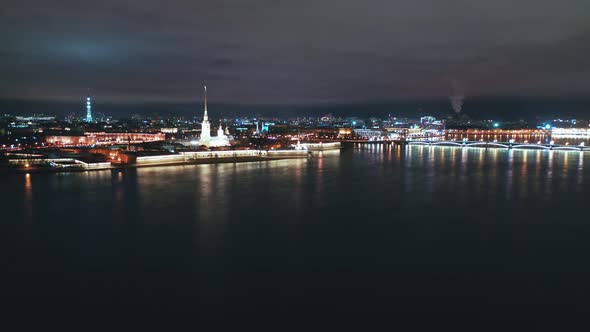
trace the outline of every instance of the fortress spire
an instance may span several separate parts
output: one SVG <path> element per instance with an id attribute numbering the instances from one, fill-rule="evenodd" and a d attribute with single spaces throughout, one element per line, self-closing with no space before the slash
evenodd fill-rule
<path id="1" fill-rule="evenodd" d="M 208 120 L 207 105 L 207 88 L 205 84 L 204 89 L 204 113 L 203 120 L 206 121 Z"/>
<path id="2" fill-rule="evenodd" d="M 209 145 L 210 137 L 211 139 L 210 132 L 210 123 L 208 119 L 207 108 L 207 89 L 205 84 L 204 89 L 204 111 L 203 120 L 201 124 L 201 136 L 200 141 L 202 145 Z"/>

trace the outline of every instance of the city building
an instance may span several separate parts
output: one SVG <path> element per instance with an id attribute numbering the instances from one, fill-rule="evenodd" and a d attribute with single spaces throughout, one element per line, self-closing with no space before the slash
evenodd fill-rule
<path id="1" fill-rule="evenodd" d="M 32 116 L 16 116 L 16 118 L 15 118 L 17 122 L 25 122 L 29 123 L 34 122 L 49 122 L 54 121 L 56 120 L 55 116 L 34 115 Z"/>
<path id="2" fill-rule="evenodd" d="M 96 132 L 89 132 L 82 135 L 52 135 L 46 136 L 45 142 L 49 145 L 62 146 L 83 146 L 98 145 L 121 144 L 128 144 L 159 141 L 164 141 L 166 137 L 164 133 L 118 133 Z"/>
<path id="3" fill-rule="evenodd" d="M 378 140 L 382 139 L 383 135 L 383 131 L 379 129 L 365 129 L 355 128 L 354 130 L 353 128 L 354 135 L 355 137 L 360 138 L 372 140 Z"/>
<path id="4" fill-rule="evenodd" d="M 61 146 L 87 146 L 96 144 L 94 137 L 89 137 L 85 135 L 50 135 L 45 137 L 45 141 L 48 145 Z"/>

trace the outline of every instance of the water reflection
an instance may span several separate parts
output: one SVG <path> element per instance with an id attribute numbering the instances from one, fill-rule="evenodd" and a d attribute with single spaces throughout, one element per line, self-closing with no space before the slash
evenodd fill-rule
<path id="1" fill-rule="evenodd" d="M 563 176 L 567 176 L 568 175 L 568 171 L 569 167 L 568 161 L 570 154 L 570 153 L 565 152 L 567 153 L 563 153 L 563 166 L 562 168 L 563 172 Z"/>
<path id="2" fill-rule="evenodd" d="M 26 173 L 25 176 L 25 196 L 27 200 L 31 200 L 32 198 L 32 186 L 31 175 L 30 173 Z"/>
<path id="3" fill-rule="evenodd" d="M 467 173 L 468 161 L 468 157 L 469 149 L 465 148 L 464 147 L 461 151 L 461 173 L 464 175 L 468 174 Z"/>
<path id="4" fill-rule="evenodd" d="M 555 192 L 566 192 L 572 189 L 572 184 L 577 192 L 581 189 L 585 175 L 584 167 L 584 158 L 590 154 L 576 151 L 530 150 L 515 150 L 488 148 L 470 148 L 418 145 L 413 145 L 402 150 L 399 159 L 404 168 L 403 174 L 405 187 L 405 191 L 416 190 L 415 183 L 422 182 L 424 193 L 436 192 L 437 188 L 457 182 L 461 187 L 470 187 L 470 195 L 486 197 L 487 191 L 495 191 L 498 184 L 503 188 L 505 199 L 509 200 L 514 198 L 525 199 L 541 194 L 545 199 L 553 196 Z M 420 171 L 424 177 L 424 181 L 415 177 Z M 457 195 L 463 195 L 464 191 L 459 190 Z M 449 175 L 444 177 L 440 174 Z"/>
<path id="5" fill-rule="evenodd" d="M 505 191 L 506 195 L 506 199 L 510 200 L 512 198 L 513 190 L 513 173 L 514 155 L 514 151 L 512 150 L 508 150 L 506 155 L 507 161 L 506 159 L 507 164 L 506 183 L 506 187 Z"/>
<path id="6" fill-rule="evenodd" d="M 584 181 L 584 152 L 580 152 L 578 155 L 578 186 L 581 186 Z M 582 189 L 578 187 L 579 191 L 580 190 Z"/>
<path id="7" fill-rule="evenodd" d="M 25 174 L 24 193 L 24 206 L 25 220 L 33 220 L 33 211 L 34 213 L 33 204 L 33 190 L 32 185 L 31 174 L 27 173 Z"/>

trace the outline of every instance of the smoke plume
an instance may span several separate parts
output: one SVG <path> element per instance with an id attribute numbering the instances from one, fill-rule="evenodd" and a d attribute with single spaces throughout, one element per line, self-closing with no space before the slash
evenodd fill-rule
<path id="1" fill-rule="evenodd" d="M 449 97 L 451 104 L 452 108 L 457 114 L 461 113 L 464 101 L 465 95 L 464 91 L 456 81 L 452 81 L 453 90 L 453 94 Z"/>

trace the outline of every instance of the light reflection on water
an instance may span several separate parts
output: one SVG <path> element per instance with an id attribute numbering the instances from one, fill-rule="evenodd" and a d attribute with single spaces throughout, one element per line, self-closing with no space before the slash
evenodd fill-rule
<path id="1" fill-rule="evenodd" d="M 444 176 L 440 173 L 446 172 L 458 186 L 467 186 L 474 182 L 483 182 L 494 191 L 498 184 L 497 179 L 503 179 L 504 183 L 503 187 L 507 200 L 517 197 L 524 198 L 539 191 L 542 185 L 546 197 L 552 196 L 556 185 L 563 191 L 570 189 L 570 173 L 574 172 L 578 190 L 584 179 L 584 159 L 589 157 L 589 154 L 575 151 L 514 150 L 489 148 L 469 149 L 458 147 L 412 145 L 405 147 L 388 147 L 394 151 L 382 155 L 387 158 L 397 158 L 403 153 L 403 164 L 406 169 L 422 169 L 426 179 L 433 179 L 423 183 L 426 192 L 430 192 L 436 187 L 437 178 Z M 357 150 L 370 152 L 379 151 L 379 147 L 368 145 L 364 147 L 357 147 Z M 406 185 L 411 185 L 414 180 L 410 178 L 405 181 Z M 372 160 L 376 155 L 370 155 L 366 157 Z"/>
<path id="2" fill-rule="evenodd" d="M 557 185 L 560 191 L 570 190 L 572 180 L 577 191 L 582 191 L 586 174 L 583 162 L 590 154 L 572 151 L 516 150 L 430 146 L 360 145 L 351 150 L 319 152 L 311 158 L 247 163 L 156 167 L 98 172 L 22 175 L 22 203 L 31 205 L 22 212 L 32 218 L 37 209 L 37 196 L 53 192 L 72 193 L 62 197 L 62 205 L 81 207 L 76 213 L 85 218 L 92 214 L 92 208 L 110 210 L 121 218 L 141 216 L 154 222 L 164 222 L 147 216 L 151 210 L 191 211 L 186 215 L 199 220 L 226 220 L 235 216 L 231 209 L 235 204 L 247 205 L 247 216 L 262 213 L 259 207 L 271 202 L 288 206 L 298 216 L 307 206 L 324 207 L 329 205 L 335 192 L 344 191 L 347 178 L 356 186 L 357 178 L 371 177 L 369 181 L 376 181 L 372 186 L 376 189 L 384 176 L 397 178 L 397 187 L 409 192 L 439 193 L 452 187 L 469 188 L 470 192 L 458 190 L 455 195 L 462 197 L 473 194 L 480 195 L 478 188 L 485 188 L 493 193 L 502 188 L 506 199 L 527 197 L 542 192 L 546 197 L 553 196 Z M 348 165 L 363 169 L 363 174 L 342 174 Z M 40 195 L 33 190 L 32 176 L 39 181 Z M 58 210 L 54 204 L 48 210 Z"/>

